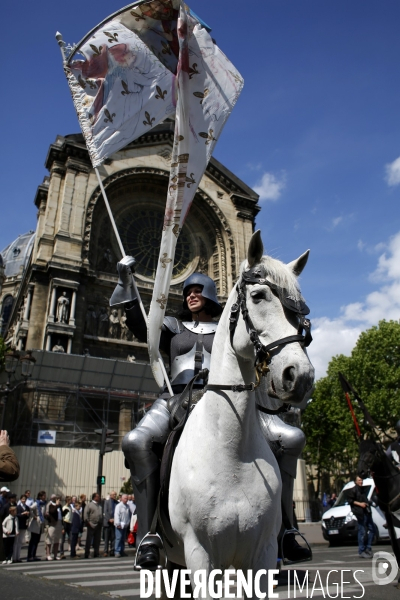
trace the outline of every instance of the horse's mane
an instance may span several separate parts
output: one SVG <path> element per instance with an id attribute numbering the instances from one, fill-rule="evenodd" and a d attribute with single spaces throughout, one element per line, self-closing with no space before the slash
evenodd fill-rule
<path id="1" fill-rule="evenodd" d="M 275 259 L 265 254 L 261 259 L 260 264 L 264 267 L 267 277 L 275 284 L 279 287 L 284 289 L 297 300 L 303 300 L 297 278 L 289 266 L 277 259 Z M 249 269 L 249 264 L 246 259 L 241 265 L 240 270 L 240 276 L 245 270 Z"/>

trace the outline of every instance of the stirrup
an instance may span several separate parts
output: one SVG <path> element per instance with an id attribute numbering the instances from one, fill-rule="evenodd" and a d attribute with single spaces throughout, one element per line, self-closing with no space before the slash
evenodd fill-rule
<path id="1" fill-rule="evenodd" d="M 296 528 L 293 527 L 284 531 L 280 544 L 281 557 L 283 565 L 287 565 L 298 564 L 305 562 L 310 562 L 312 559 L 312 551 L 310 546 L 307 540 L 303 534 L 299 532 Z M 309 557 L 297 560 L 290 560 L 289 558 L 285 558 L 283 548 L 283 542 L 286 535 L 289 534 L 301 537 L 305 543 L 310 553 Z"/>
<path id="2" fill-rule="evenodd" d="M 137 558 L 139 554 L 139 551 L 142 545 L 151 544 L 157 546 L 161 550 L 164 555 L 165 562 L 164 567 L 160 564 L 157 566 L 157 570 L 160 569 L 166 568 L 167 564 L 167 556 L 162 539 L 158 533 L 154 533 L 148 532 L 142 539 L 138 547 L 137 548 L 134 563 L 133 570 L 140 571 L 143 567 L 137 564 Z"/>

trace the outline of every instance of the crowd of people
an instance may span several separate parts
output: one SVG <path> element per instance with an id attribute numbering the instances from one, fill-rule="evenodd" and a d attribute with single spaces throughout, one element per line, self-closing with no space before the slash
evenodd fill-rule
<path id="1" fill-rule="evenodd" d="M 0 489 L 0 521 L 2 525 L 2 537 L 4 557 L 2 564 L 18 563 L 22 561 L 22 548 L 25 542 L 27 549 L 26 561 L 31 562 L 43 560 L 37 556 L 38 545 L 44 533 L 45 555 L 43 559 L 48 561 L 65 559 L 69 553 L 70 559 L 90 558 L 92 548 L 94 557 L 100 557 L 100 542 L 104 539 L 103 557 L 114 556 L 118 558 L 126 555 L 125 550 L 128 534 L 133 534 L 128 542 L 133 542 L 137 527 L 136 506 L 132 495 L 121 493 L 117 496 L 117 492 L 113 491 L 102 501 L 98 493 L 93 493 L 89 502 L 85 494 L 62 497 L 53 493 L 48 500 L 46 491 L 40 491 L 35 499 L 31 497 L 31 493 L 29 489 L 18 498 L 6 485 Z M 81 537 L 86 527 L 86 539 L 84 545 Z"/>

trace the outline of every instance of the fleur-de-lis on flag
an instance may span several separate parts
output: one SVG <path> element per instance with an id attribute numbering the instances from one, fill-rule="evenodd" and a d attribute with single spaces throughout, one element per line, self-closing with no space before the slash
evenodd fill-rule
<path id="1" fill-rule="evenodd" d="M 79 73 L 78 82 L 82 88 L 83 89 L 87 88 L 86 87 L 86 82 Z"/>
<path id="2" fill-rule="evenodd" d="M 170 45 L 163 41 L 161 41 L 161 44 L 163 48 L 162 52 L 163 54 L 167 54 L 171 55 L 171 50 Z"/>
<path id="3" fill-rule="evenodd" d="M 189 67 L 189 79 L 193 79 L 191 78 L 196 74 L 200 74 L 198 70 L 197 69 L 197 63 L 193 63 L 192 67 Z"/>
<path id="4" fill-rule="evenodd" d="M 237 82 L 237 83 L 242 84 L 243 84 L 243 80 L 239 75 L 235 73 L 230 70 L 229 71 L 229 72 Z"/>
<path id="5" fill-rule="evenodd" d="M 109 122 L 113 123 L 113 118 L 117 115 L 114 113 L 111 114 L 106 108 L 104 112 L 107 118 L 103 120 L 105 121 L 103 122 Z"/>
<path id="6" fill-rule="evenodd" d="M 175 236 L 178 237 L 180 232 L 180 229 L 178 224 L 175 224 L 173 227 L 172 231 Z"/>
<path id="7" fill-rule="evenodd" d="M 118 41 L 118 33 L 110 33 L 106 31 L 104 31 L 104 34 L 109 37 L 108 42 L 112 43 Z"/>
<path id="8" fill-rule="evenodd" d="M 164 100 L 164 99 L 167 94 L 167 90 L 165 90 L 163 91 L 157 84 L 156 89 L 158 93 L 155 97 L 156 99 L 160 99 Z"/>
<path id="9" fill-rule="evenodd" d="M 209 89 L 207 88 L 203 91 L 205 92 L 195 92 L 192 94 L 196 97 L 201 99 L 200 102 L 200 104 L 202 104 L 204 99 L 208 96 L 209 92 Z"/>
<path id="10" fill-rule="evenodd" d="M 166 305 L 167 299 L 165 295 L 165 294 L 162 293 L 158 299 L 157 298 L 156 302 L 159 303 L 161 309 L 164 310 Z"/>
<path id="11" fill-rule="evenodd" d="M 175 140 L 174 143 L 177 144 L 180 142 L 184 140 L 184 136 L 180 135 L 178 135 Z"/>
<path id="12" fill-rule="evenodd" d="M 199 136 L 206 139 L 205 145 L 209 145 L 212 141 L 216 141 L 216 139 L 217 138 L 213 137 L 213 129 L 210 129 L 208 133 L 204 132 L 199 132 Z"/>
<path id="13" fill-rule="evenodd" d="M 152 124 L 155 120 L 155 118 L 151 118 L 149 113 L 146 110 L 145 113 L 146 120 L 143 121 L 143 124 L 146 125 L 152 126 Z"/>
<path id="14" fill-rule="evenodd" d="M 171 184 L 169 187 L 169 191 L 171 194 L 171 190 L 176 190 L 177 188 L 177 184 L 178 178 L 176 174 L 171 180 Z M 175 163 L 174 166 L 177 166 L 178 164 L 179 163 Z M 171 167 L 173 166 L 172 164 Z"/>
<path id="15" fill-rule="evenodd" d="M 163 268 L 166 268 L 166 265 L 171 262 L 172 262 L 172 259 L 167 257 L 167 253 L 165 252 L 164 251 L 162 258 L 160 258 L 160 262 L 161 262 Z"/>
<path id="16" fill-rule="evenodd" d="M 130 14 L 135 17 L 135 19 L 137 22 L 141 20 L 146 20 L 143 16 L 138 14 L 133 10 L 131 10 Z"/>
<path id="17" fill-rule="evenodd" d="M 99 46 L 98 49 L 95 45 L 91 44 L 90 43 L 90 47 L 91 47 L 93 51 L 96 56 L 100 56 L 103 46 Z"/>
<path id="18" fill-rule="evenodd" d="M 192 173 L 191 172 L 190 177 L 186 176 L 185 181 L 187 182 L 187 186 L 189 189 L 191 185 L 196 183 L 195 179 L 194 178 L 194 173 Z"/>
<path id="19" fill-rule="evenodd" d="M 123 86 L 123 91 L 121 91 L 121 94 L 124 95 L 128 95 L 134 93 L 130 91 L 129 90 L 128 86 L 126 82 L 122 80 L 121 82 L 122 88 Z"/>

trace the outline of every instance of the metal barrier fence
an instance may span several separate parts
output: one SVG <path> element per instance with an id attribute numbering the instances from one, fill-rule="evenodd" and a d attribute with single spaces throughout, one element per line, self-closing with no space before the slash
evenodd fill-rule
<path id="1" fill-rule="evenodd" d="M 318 500 L 294 500 L 294 508 L 296 517 L 299 522 L 320 522 L 322 515 L 322 503 Z"/>

